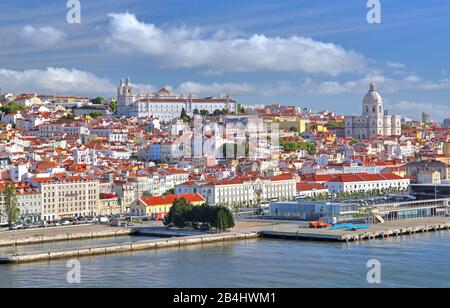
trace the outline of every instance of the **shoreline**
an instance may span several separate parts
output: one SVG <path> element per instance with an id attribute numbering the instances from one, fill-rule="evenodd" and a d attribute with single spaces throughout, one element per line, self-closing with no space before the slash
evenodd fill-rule
<path id="1" fill-rule="evenodd" d="M 132 235 L 134 234 L 134 230 L 130 229 L 120 229 L 116 230 L 112 230 L 91 232 L 69 233 L 63 233 L 55 235 L 35 235 L 30 237 L 14 239 L 4 240 L 0 240 L 0 247 L 15 246 L 13 245 L 20 246 L 48 243 L 51 242 L 56 242 L 76 240 L 90 239 L 112 237 L 116 237 Z"/>
<path id="2" fill-rule="evenodd" d="M 164 248 L 178 247 L 196 245 L 220 242 L 242 240 L 259 238 L 259 233 L 253 232 L 255 233 L 241 233 L 223 234 L 203 236 L 183 237 L 173 238 L 165 240 L 157 240 L 145 241 L 134 243 L 129 243 L 125 244 L 91 248 L 75 249 L 64 251 L 30 254 L 14 256 L 0 256 L 0 264 L 15 264 L 36 262 L 43 261 L 48 261 L 60 259 L 67 259 L 110 254 L 128 252 L 147 250 L 154 250 Z"/>
<path id="3" fill-rule="evenodd" d="M 294 224 L 283 224 L 267 226 L 259 226 L 240 228 L 234 231 L 216 234 L 212 233 L 196 234 L 192 232 L 183 230 L 168 230 L 152 227 L 141 227 L 85 233 L 70 234 L 62 234 L 44 238 L 50 241 L 78 240 L 83 239 L 130 235 L 157 236 L 162 239 L 149 240 L 104 246 L 94 246 L 89 248 L 73 249 L 61 251 L 38 253 L 31 253 L 20 255 L 10 255 L 0 256 L 0 264 L 14 264 L 75 258 L 100 255 L 147 250 L 153 250 L 174 247 L 179 247 L 228 241 L 264 238 L 291 240 L 299 240 L 338 242 L 344 243 L 368 241 L 376 239 L 382 239 L 390 237 L 399 237 L 422 233 L 450 230 L 450 217 L 435 217 L 431 219 L 414 219 L 391 222 L 381 225 L 373 225 L 367 230 L 348 231 L 343 230 L 335 231 L 324 229 L 300 229 Z M 36 239 L 35 243 L 42 243 L 42 239 Z M 26 239 L 29 244 L 31 244 L 30 239 Z"/>

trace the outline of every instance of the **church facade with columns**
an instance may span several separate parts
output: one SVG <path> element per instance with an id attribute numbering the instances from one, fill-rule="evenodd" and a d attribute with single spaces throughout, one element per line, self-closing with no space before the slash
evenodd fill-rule
<path id="1" fill-rule="evenodd" d="M 364 97 L 362 105 L 362 115 L 353 115 L 345 116 L 345 137 L 359 139 L 359 140 L 368 139 L 378 136 L 401 136 L 401 116 L 397 115 L 387 115 L 383 107 L 383 101 L 381 96 L 377 91 L 374 83 L 371 82 L 369 91 Z"/>

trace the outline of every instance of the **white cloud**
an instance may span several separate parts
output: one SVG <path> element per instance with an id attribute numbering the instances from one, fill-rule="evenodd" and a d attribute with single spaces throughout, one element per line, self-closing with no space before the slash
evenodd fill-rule
<path id="1" fill-rule="evenodd" d="M 386 65 L 387 65 L 388 68 L 399 70 L 407 68 L 406 67 L 406 65 L 402 63 L 396 62 L 388 61 Z"/>
<path id="2" fill-rule="evenodd" d="M 24 40 L 32 45 L 44 47 L 52 46 L 56 44 L 61 42 L 64 38 L 64 33 L 61 31 L 52 27 L 44 27 L 36 28 L 27 24 L 23 29 L 21 34 Z"/>
<path id="3" fill-rule="evenodd" d="M 421 112 L 426 112 L 430 114 L 433 120 L 440 122 L 446 117 L 447 117 L 450 111 L 450 107 L 442 104 L 435 104 L 428 102 L 417 102 L 404 100 L 399 102 L 391 104 L 387 104 L 386 106 L 391 114 L 400 114 L 400 115 L 415 119 L 421 119 Z"/>
<path id="4" fill-rule="evenodd" d="M 294 36 L 288 38 L 276 37 L 269 37 L 259 34 L 244 36 L 236 32 L 226 36 L 226 31 L 220 30 L 215 33 L 208 33 L 200 28 L 176 27 L 172 28 L 158 27 L 156 25 L 139 21 L 134 14 L 123 13 L 121 14 L 109 14 L 110 20 L 110 34 L 106 41 L 106 46 L 113 51 L 127 53 L 139 53 L 148 55 L 157 60 L 162 66 L 177 68 L 203 68 L 212 73 L 259 71 L 265 70 L 269 71 L 300 72 L 331 75 L 335 76 L 347 73 L 360 73 L 365 69 L 367 62 L 363 56 L 355 52 L 334 44 L 317 41 L 310 38 Z"/>
<path id="5" fill-rule="evenodd" d="M 86 95 L 95 95 L 99 94 L 108 95 L 114 95 L 116 87 L 109 79 L 101 78 L 91 73 L 74 69 L 58 68 L 50 68 L 42 70 L 35 69 L 19 71 L 4 69 L 0 69 L 0 85 L 2 85 L 2 90 L 16 93 L 27 92 L 32 92 L 50 94 L 63 94 Z"/>
<path id="6" fill-rule="evenodd" d="M 416 75 L 409 75 L 399 79 L 390 78 L 383 75 L 376 75 L 374 76 L 369 76 L 356 80 L 343 82 L 335 81 L 314 82 L 312 79 L 308 79 L 303 83 L 302 88 L 312 93 L 328 95 L 334 95 L 348 93 L 359 93 L 368 88 L 368 85 L 373 81 L 375 82 L 378 89 L 384 93 L 392 93 L 404 90 L 437 90 L 450 88 L 450 79 L 443 79 L 436 81 L 431 81 L 425 80 Z"/>
<path id="7" fill-rule="evenodd" d="M 272 84 L 237 83 L 212 83 L 208 84 L 196 82 L 188 81 L 180 84 L 175 90 L 180 93 L 205 94 L 217 95 L 220 94 L 240 95 L 249 96 L 258 96 L 269 97 L 278 95 L 282 93 L 291 92 L 298 90 L 288 82 L 280 82 Z"/>
<path id="8" fill-rule="evenodd" d="M 247 93 L 255 91 L 256 88 L 255 85 L 246 83 L 215 83 L 207 84 L 189 81 L 181 83 L 176 90 L 181 93 L 190 93 L 194 94 L 201 93 L 217 94 L 222 93 Z"/>
<path id="9" fill-rule="evenodd" d="M 52 68 L 50 67 L 42 70 L 35 69 L 20 71 L 4 69 L 0 69 L 0 84 L 3 91 L 7 91 L 15 93 L 32 92 L 46 94 L 81 95 L 95 96 L 101 94 L 107 96 L 115 96 L 117 85 L 108 79 L 99 77 L 89 72 L 74 69 L 58 68 Z M 166 88 L 173 90 L 179 93 L 188 93 L 206 95 L 217 95 L 222 93 L 239 94 L 246 94 L 258 96 L 272 96 L 284 91 L 289 91 L 294 89 L 289 83 L 281 82 L 273 85 L 265 84 L 260 85 L 248 83 L 204 83 L 189 81 L 180 83 L 178 86 L 167 85 Z M 158 88 L 153 85 L 133 83 L 134 94 L 150 94 L 156 92 Z"/>

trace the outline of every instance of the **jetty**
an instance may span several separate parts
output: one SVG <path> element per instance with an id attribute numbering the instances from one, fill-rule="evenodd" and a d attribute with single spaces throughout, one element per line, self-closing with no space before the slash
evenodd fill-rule
<path id="1" fill-rule="evenodd" d="M 382 238 L 403 236 L 421 233 L 431 232 L 450 229 L 450 217 L 431 217 L 429 218 L 422 218 L 402 220 L 392 221 L 381 224 L 375 224 L 371 225 L 366 229 L 353 230 L 343 229 L 333 230 L 329 228 L 321 229 L 317 229 L 299 228 L 294 225 L 278 225 L 273 227 L 269 230 L 261 230 L 259 233 L 262 238 L 273 238 L 295 240 L 312 240 L 321 241 L 344 242 L 349 242 L 362 241 Z"/>

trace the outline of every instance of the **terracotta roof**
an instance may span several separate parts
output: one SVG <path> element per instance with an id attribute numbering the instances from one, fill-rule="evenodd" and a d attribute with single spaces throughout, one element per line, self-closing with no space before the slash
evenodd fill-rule
<path id="1" fill-rule="evenodd" d="M 363 173 L 359 174 L 340 174 L 336 176 L 337 177 L 327 182 L 359 182 L 376 181 L 397 180 L 404 180 L 405 178 L 399 176 L 394 174 L 372 174 Z"/>
<path id="2" fill-rule="evenodd" d="M 297 192 L 306 191 L 318 190 L 322 190 L 327 189 L 322 185 L 324 184 L 314 183 L 297 183 L 296 188 Z"/>
<path id="3" fill-rule="evenodd" d="M 172 205 L 175 200 L 183 198 L 192 203 L 195 202 L 205 202 L 205 199 L 198 193 L 194 194 L 189 194 L 171 195 L 159 196 L 143 197 L 139 197 L 141 201 L 148 206 L 165 205 Z"/>

